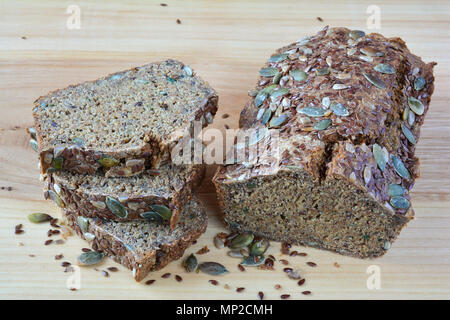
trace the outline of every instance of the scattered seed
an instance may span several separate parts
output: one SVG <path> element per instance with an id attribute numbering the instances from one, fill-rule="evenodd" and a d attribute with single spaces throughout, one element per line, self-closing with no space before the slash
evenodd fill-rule
<path id="1" fill-rule="evenodd" d="M 33 223 L 38 223 L 50 221 L 52 218 L 51 216 L 45 213 L 33 213 L 29 215 L 28 216 L 28 220 Z"/>
<path id="2" fill-rule="evenodd" d="M 290 294 L 284 294 L 279 297 L 282 299 L 289 299 L 290 298 Z"/>
<path id="3" fill-rule="evenodd" d="M 193 254 L 191 254 L 184 260 L 183 265 L 186 271 L 188 272 L 192 272 L 197 270 L 198 266 L 198 262 L 196 256 Z"/>
<path id="4" fill-rule="evenodd" d="M 305 279 L 301 279 L 297 282 L 298 286 L 302 286 L 305 282 Z"/>
<path id="5" fill-rule="evenodd" d="M 224 119 L 227 119 L 229 116 L 230 115 L 226 113 L 222 115 L 223 120 Z"/>
<path id="6" fill-rule="evenodd" d="M 54 241 L 51 239 L 47 240 L 44 242 L 44 245 L 49 245 Z"/>
<path id="7" fill-rule="evenodd" d="M 228 270 L 222 265 L 218 263 L 214 262 L 204 262 L 199 265 L 199 269 L 203 272 L 212 275 L 221 275 L 228 272 Z"/>
<path id="8" fill-rule="evenodd" d="M 196 253 L 200 255 L 208 253 L 210 251 L 208 247 L 205 245 L 205 246 L 198 250 Z"/>
<path id="9" fill-rule="evenodd" d="M 29 257 L 35 257 L 35 255 L 33 254 L 29 254 Z"/>
<path id="10" fill-rule="evenodd" d="M 63 254 L 59 254 L 55 256 L 55 260 L 59 260 L 63 258 L 64 257 Z"/>
<path id="11" fill-rule="evenodd" d="M 238 235 L 231 240 L 229 247 L 233 249 L 246 247 L 251 244 L 254 238 L 254 235 L 250 233 L 244 233 Z"/>
<path id="12" fill-rule="evenodd" d="M 62 268 L 63 267 L 67 267 L 71 265 L 71 263 L 67 261 L 65 261 L 61 263 Z"/>
<path id="13" fill-rule="evenodd" d="M 162 275 L 162 276 L 160 277 L 165 279 L 170 277 L 171 275 L 171 273 L 166 273 Z"/>
<path id="14" fill-rule="evenodd" d="M 303 291 L 302 294 L 305 295 L 310 295 L 311 293 L 311 291 Z"/>
<path id="15" fill-rule="evenodd" d="M 182 282 L 182 280 L 183 280 L 181 276 L 177 275 L 175 275 L 175 278 L 177 282 Z"/>
<path id="16" fill-rule="evenodd" d="M 145 282 L 145 285 L 153 285 L 151 284 L 155 283 L 156 280 L 152 279 L 148 280 Z"/>
<path id="17" fill-rule="evenodd" d="M 307 265 L 311 267 L 315 267 L 318 265 L 316 263 L 312 262 L 307 262 Z"/>
<path id="18" fill-rule="evenodd" d="M 240 264 L 238 264 L 238 269 L 242 272 L 246 271 L 245 267 Z"/>
<path id="19" fill-rule="evenodd" d="M 245 290 L 245 288 L 243 287 L 239 287 L 235 290 L 240 293 L 241 292 Z"/>
<path id="20" fill-rule="evenodd" d="M 321 17 L 317 17 L 316 19 L 321 22 L 323 22 L 323 19 Z"/>
<path id="21" fill-rule="evenodd" d="M 109 273 L 107 271 L 103 270 L 101 272 L 104 277 L 109 277 Z"/>
<path id="22" fill-rule="evenodd" d="M 264 294 L 261 290 L 259 293 L 258 291 L 258 298 L 261 300 L 263 300 L 264 296 Z"/>
<path id="23" fill-rule="evenodd" d="M 61 244 L 64 244 L 65 243 L 64 240 L 60 239 L 58 239 L 54 242 L 59 245 Z"/>
<path id="24" fill-rule="evenodd" d="M 263 239 L 256 241 L 251 245 L 249 253 L 252 255 L 257 256 L 264 254 L 267 250 L 270 244 L 267 240 Z"/>
<path id="25" fill-rule="evenodd" d="M 167 7 L 167 4 L 165 3 L 161 3 L 160 6 Z"/>
<path id="26" fill-rule="evenodd" d="M 89 252 L 85 252 L 80 255 L 77 259 L 78 265 L 83 266 L 94 265 L 100 262 L 103 258 L 103 254 L 100 252 L 95 251 L 91 251 Z"/>
<path id="27" fill-rule="evenodd" d="M 217 249 L 223 249 L 225 247 L 225 243 L 224 239 L 219 238 L 217 235 L 214 238 L 214 244 Z"/>
<path id="28" fill-rule="evenodd" d="M 107 270 L 111 272 L 117 272 L 120 270 L 116 267 L 108 267 Z"/>
<path id="29" fill-rule="evenodd" d="M 277 284 L 273 287 L 277 290 L 279 290 L 283 287 L 279 284 Z"/>
<path id="30" fill-rule="evenodd" d="M 220 283 L 216 280 L 209 280 L 209 283 L 215 286 L 216 286 Z"/>
<path id="31" fill-rule="evenodd" d="M 88 252 L 93 251 L 91 249 L 87 248 L 82 248 L 82 250 L 81 248 L 82 252 Z"/>
<path id="32" fill-rule="evenodd" d="M 230 289 L 230 286 L 227 284 L 226 285 L 225 283 L 224 288 L 228 290 Z"/>
<path id="33" fill-rule="evenodd" d="M 290 263 L 288 261 L 284 259 L 280 259 L 279 261 L 284 265 L 288 265 Z"/>
<path id="34" fill-rule="evenodd" d="M 181 20 L 179 19 L 177 19 L 176 22 L 177 24 L 181 24 Z"/>

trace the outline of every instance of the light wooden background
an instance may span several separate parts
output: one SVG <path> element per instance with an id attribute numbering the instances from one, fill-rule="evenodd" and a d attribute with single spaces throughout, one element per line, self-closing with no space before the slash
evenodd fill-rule
<path id="1" fill-rule="evenodd" d="M 236 128 L 239 112 L 247 99 L 247 92 L 255 83 L 258 69 L 275 49 L 318 31 L 326 24 L 366 30 L 367 8 L 373 1 L 280 1 L 201 1 L 197 2 L 165 0 L 168 6 L 162 8 L 159 1 L 15 1 L 0 1 L 0 187 L 12 187 L 11 191 L 0 189 L 0 299 L 25 298 L 88 299 L 97 298 L 178 299 L 255 299 L 258 291 L 264 291 L 268 298 L 278 299 L 281 293 L 289 293 L 296 299 L 330 299 L 450 298 L 450 146 L 450 94 L 448 88 L 450 84 L 450 1 L 376 1 L 381 10 L 381 33 L 387 36 L 402 36 L 412 51 L 427 61 L 437 61 L 435 89 L 430 111 L 423 127 L 418 153 L 422 161 L 422 176 L 417 182 L 412 196 L 417 217 L 404 231 L 385 257 L 371 261 L 363 261 L 316 250 L 299 248 L 309 254 L 308 258 L 289 258 L 293 266 L 301 269 L 308 281 L 302 289 L 285 277 L 279 264 L 276 272 L 253 270 L 242 273 L 236 269 L 237 262 L 213 247 L 212 238 L 222 227 L 211 182 L 212 168 L 200 191 L 210 216 L 209 230 L 189 253 L 207 244 L 212 252 L 198 257 L 203 261 L 222 261 L 233 272 L 218 279 L 221 285 L 215 287 L 207 283 L 211 276 L 185 274 L 178 262 L 171 263 L 165 270 L 150 275 L 147 279 L 158 279 L 153 286 L 137 285 L 125 269 L 106 278 L 93 269 L 82 269 L 82 289 L 73 293 L 66 288 L 67 275 L 54 259 L 55 254 L 63 253 L 66 261 L 74 262 L 84 243 L 73 236 L 65 245 L 43 246 L 48 225 L 31 225 L 26 218 L 27 214 L 38 211 L 58 215 L 54 205 L 43 200 L 36 162 L 36 154 L 30 149 L 24 129 L 32 124 L 31 109 L 32 101 L 51 90 L 156 60 L 172 57 L 189 64 L 220 93 L 220 109 L 213 126 L 222 129 L 225 123 Z M 66 29 L 66 9 L 69 4 L 78 4 L 81 10 L 81 30 Z M 381 269 L 381 290 L 368 290 L 366 268 L 375 264 Z M 182 283 L 160 277 L 163 272 L 179 273 L 184 279 Z M 14 236 L 14 225 L 24 223 L 25 234 Z M 269 253 L 280 256 L 279 244 L 273 243 Z M 313 269 L 305 265 L 305 261 L 315 261 L 319 266 Z M 301 290 L 311 290 L 313 294 L 307 297 L 300 294 Z M 277 282 L 284 287 L 280 292 L 272 288 Z M 242 293 L 234 292 L 237 286 L 248 288 Z M 227 112 L 232 116 L 225 120 L 220 117 Z M 101 267 L 116 265 L 108 260 Z M 341 268 L 332 266 L 337 261 Z"/>

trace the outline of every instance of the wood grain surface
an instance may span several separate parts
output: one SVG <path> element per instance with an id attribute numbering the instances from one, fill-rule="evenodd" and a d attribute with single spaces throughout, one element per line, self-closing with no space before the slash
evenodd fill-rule
<path id="1" fill-rule="evenodd" d="M 325 25 L 362 29 L 368 32 L 366 9 L 373 1 L 179 1 L 165 0 L 168 6 L 164 7 L 157 1 L 0 1 L 0 299 L 51 299 L 256 299 L 257 291 L 263 291 L 268 299 L 279 299 L 281 294 L 288 293 L 294 299 L 417 299 L 450 299 L 450 111 L 450 34 L 450 1 L 377 1 L 381 14 L 381 30 L 376 30 L 386 36 L 400 36 L 406 41 L 410 49 L 427 61 L 436 61 L 435 76 L 435 91 L 427 118 L 423 127 L 417 153 L 421 160 L 421 174 L 412 193 L 416 216 L 385 256 L 371 261 L 355 259 L 308 248 L 294 248 L 307 253 L 308 257 L 287 257 L 291 265 L 299 269 L 307 280 L 303 287 L 299 287 L 283 273 L 280 263 L 273 272 L 248 268 L 244 274 L 237 269 L 238 262 L 214 247 L 212 240 L 215 233 L 224 230 L 213 187 L 210 180 L 215 168 L 209 167 L 207 178 L 199 191 L 200 197 L 207 205 L 210 223 L 207 232 L 187 253 L 194 252 L 206 244 L 212 251 L 200 257 L 201 261 L 221 261 L 232 272 L 220 277 L 185 273 L 178 261 L 146 277 L 157 281 L 151 286 L 134 282 L 129 271 L 109 260 L 98 266 L 99 270 L 115 265 L 121 270 L 107 278 L 92 268 L 81 269 L 81 290 L 71 291 L 65 286 L 68 275 L 60 265 L 61 261 L 75 262 L 85 242 L 73 236 L 64 244 L 44 246 L 48 225 L 33 225 L 26 220 L 27 214 L 40 211 L 60 216 L 52 203 L 44 201 L 35 154 L 29 146 L 25 128 L 32 124 L 31 107 L 34 100 L 48 91 L 168 57 L 179 59 L 190 65 L 220 93 L 220 108 L 213 126 L 222 130 L 225 124 L 236 129 L 240 110 L 247 99 L 247 90 L 252 88 L 257 78 L 257 71 L 275 49 L 318 31 Z M 81 29 L 68 30 L 66 9 L 69 4 L 78 5 L 81 11 Z M 366 284 L 368 277 L 367 268 L 372 265 L 378 266 L 381 273 L 381 288 L 370 290 Z M 269 253 L 280 258 L 280 244 L 272 243 Z M 14 226 L 23 223 L 25 234 L 14 235 Z M 208 279 L 219 280 L 219 286 L 209 285 Z M 307 266 L 306 261 L 314 261 L 319 266 L 312 268 Z M 175 281 L 173 274 L 182 275 L 183 283 Z M 164 272 L 172 272 L 172 278 L 160 278 Z M 54 255 L 64 253 L 63 260 L 55 261 Z M 302 290 L 312 290 L 311 296 L 301 295 Z M 242 293 L 236 293 L 236 287 L 246 287 Z M 281 284 L 282 290 L 274 290 L 274 284 Z M 222 119 L 224 113 L 230 114 L 230 118 Z"/>

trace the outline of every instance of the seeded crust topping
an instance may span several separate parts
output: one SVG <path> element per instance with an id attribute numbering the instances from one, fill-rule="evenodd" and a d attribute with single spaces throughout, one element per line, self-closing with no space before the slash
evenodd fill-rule
<path id="1" fill-rule="evenodd" d="M 48 169 L 91 174 L 97 170 L 110 171 L 109 176 L 129 176 L 142 173 L 144 167 L 156 167 L 169 158 L 171 147 L 189 131 L 193 120 L 202 121 L 204 127 L 212 121 L 217 109 L 217 94 L 207 83 L 194 74 L 191 68 L 176 60 L 167 60 L 162 62 L 154 63 L 113 74 L 98 80 L 70 86 L 64 89 L 58 90 L 36 100 L 34 104 L 33 114 L 35 119 L 36 138 L 40 155 L 42 173 L 46 174 Z"/>

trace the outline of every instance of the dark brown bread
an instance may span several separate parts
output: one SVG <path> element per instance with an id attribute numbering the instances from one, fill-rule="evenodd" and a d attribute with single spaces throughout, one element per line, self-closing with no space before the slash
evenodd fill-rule
<path id="1" fill-rule="evenodd" d="M 146 170 L 142 175 L 122 178 L 107 178 L 99 174 L 90 175 L 74 174 L 67 172 L 54 173 L 48 176 L 46 183 L 46 197 L 50 197 L 60 206 L 74 208 L 73 212 L 85 217 L 96 218 L 102 218 L 115 221 L 125 221 L 145 219 L 152 216 L 159 219 L 160 215 L 154 215 L 155 211 L 166 215 L 165 219 L 170 220 L 170 224 L 173 229 L 179 219 L 185 205 L 191 198 L 194 188 L 199 185 L 203 178 L 205 169 L 203 165 L 197 165 L 175 166 L 166 164 L 159 169 Z"/>
<path id="2" fill-rule="evenodd" d="M 217 110 L 218 97 L 215 91 L 204 81 L 194 74 L 191 68 L 176 60 L 167 60 L 162 62 L 154 63 L 113 74 L 95 81 L 87 82 L 52 92 L 35 100 L 33 112 L 42 174 L 61 170 L 84 174 L 103 173 L 108 177 L 120 177 L 141 174 L 145 168 L 156 168 L 170 160 L 170 152 L 175 144 L 184 136 L 189 136 L 193 120 L 202 121 L 203 126 L 211 123 Z"/>
<path id="3" fill-rule="evenodd" d="M 186 204 L 181 220 L 173 231 L 167 226 L 152 222 L 141 221 L 121 222 L 115 222 L 97 218 L 83 218 L 71 208 L 65 208 L 64 214 L 70 227 L 74 229 L 79 236 L 89 242 L 93 250 L 100 251 L 119 263 L 131 270 L 136 281 L 141 281 L 149 272 L 159 270 L 172 261 L 180 258 L 188 247 L 205 232 L 207 224 L 207 215 L 200 201 L 194 197 Z"/>
<path id="4" fill-rule="evenodd" d="M 260 141 L 263 150 L 256 162 L 236 164 L 219 168 L 214 179 L 226 223 L 234 230 L 251 232 L 275 240 L 311 246 L 363 258 L 370 258 L 383 255 L 413 215 L 409 192 L 419 174 L 419 164 L 414 152 L 433 90 L 433 63 L 426 64 L 418 57 L 410 53 L 403 41 L 397 37 L 388 39 L 378 34 L 365 35 L 360 31 L 351 31 L 345 28 L 324 29 L 317 34 L 278 50 L 263 68 L 255 91 L 241 114 L 240 124 L 242 128 L 261 128 L 280 129 L 280 155 L 277 159 L 267 153 L 273 148 L 268 138 Z"/>

